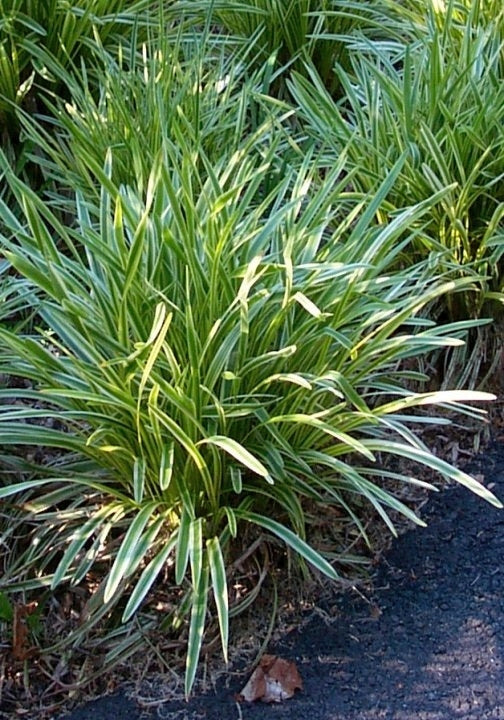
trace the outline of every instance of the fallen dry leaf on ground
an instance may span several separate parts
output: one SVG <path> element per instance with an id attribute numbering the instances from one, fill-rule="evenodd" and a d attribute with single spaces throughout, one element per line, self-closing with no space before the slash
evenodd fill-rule
<path id="1" fill-rule="evenodd" d="M 295 663 L 272 655 L 264 655 L 261 659 L 259 664 L 242 690 L 238 697 L 241 701 L 252 702 L 259 700 L 266 702 L 281 702 L 292 697 L 297 689 L 303 689 L 303 684 Z"/>
<path id="2" fill-rule="evenodd" d="M 30 653 L 28 638 L 27 616 L 35 612 L 38 605 L 35 601 L 27 604 L 19 603 L 15 603 L 14 608 L 12 643 L 13 657 L 17 660 L 26 660 Z"/>

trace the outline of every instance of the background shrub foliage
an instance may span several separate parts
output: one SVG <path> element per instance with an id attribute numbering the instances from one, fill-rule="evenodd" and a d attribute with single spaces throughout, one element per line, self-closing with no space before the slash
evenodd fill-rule
<path id="1" fill-rule="evenodd" d="M 212 15 L 192 31 L 183 12 L 167 33 L 162 7 L 140 42 L 131 21 L 119 47 L 106 49 L 87 34 L 87 62 L 67 65 L 52 48 L 52 72 L 63 92 L 48 99 L 40 118 L 18 115 L 42 181 L 37 187 L 21 179 L 3 153 L 0 162 L 6 192 L 0 204 L 0 338 L 1 532 L 3 559 L 2 600 L 99 578 L 84 621 L 52 651 L 99 642 L 108 648 L 107 665 L 128 656 L 154 628 L 188 631 L 186 694 L 194 683 L 205 628 L 211 615 L 217 618 L 225 658 L 229 640 L 229 618 L 255 597 L 229 605 L 235 557 L 260 531 L 278 539 L 304 563 L 336 580 L 349 560 L 337 542 L 332 550 L 318 548 L 312 531 L 313 507 L 336 507 L 368 542 L 363 520 L 367 505 L 393 534 L 396 513 L 423 524 L 398 496 L 402 484 L 433 488 L 412 474 L 411 465 L 425 465 L 500 506 L 499 500 L 477 481 L 431 453 L 420 438 L 418 423 L 445 424 L 445 417 L 412 411 L 420 405 L 455 409 L 478 416 L 466 403 L 494 396 L 461 389 L 419 393 L 410 389 L 429 379 L 410 364 L 440 348 L 459 347 L 482 313 L 464 310 L 441 321 L 431 309 L 481 291 L 500 301 L 502 136 L 495 132 L 502 124 L 502 49 L 491 18 L 479 27 L 475 0 L 471 30 L 451 32 L 457 6 L 448 3 L 442 29 L 411 2 L 391 24 L 395 37 L 385 43 L 373 23 L 344 36 L 352 62 L 328 79 L 310 62 L 310 41 L 304 47 L 305 72 L 294 76 L 288 87 L 298 107 L 278 98 L 268 65 L 258 67 L 254 47 L 240 50 Z M 146 599 L 165 578 L 180 588 L 170 617 L 143 612 Z M 407 472 L 382 465 L 389 454 L 409 461 Z M 71 9 L 74 25 L 86 15 L 89 3 Z M 477 49 L 470 43 L 472 27 L 482 37 Z M 0 9 L 4 24 L 12 16 L 4 4 Z M 342 99 L 331 94 L 338 85 L 345 90 Z M 23 449 L 43 448 L 35 459 Z M 462 111 L 462 127 L 452 121 Z"/>
<path id="2" fill-rule="evenodd" d="M 37 91 L 41 85 L 54 85 L 54 78 L 51 73 L 51 63 L 64 67 L 71 67 L 89 52 L 89 40 L 98 35 L 101 42 L 128 31 L 133 23 L 141 18 L 148 21 L 151 3 L 144 0 L 76 0 L 72 3 L 53 0 L 42 2 L 35 0 L 2 0 L 0 7 L 0 117 L 7 126 L 15 120 L 15 109 L 29 97 L 32 107 L 37 105 Z"/>

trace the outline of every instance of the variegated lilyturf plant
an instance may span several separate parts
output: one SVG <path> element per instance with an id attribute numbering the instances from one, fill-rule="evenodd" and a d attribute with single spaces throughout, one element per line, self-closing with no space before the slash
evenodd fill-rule
<path id="1" fill-rule="evenodd" d="M 430 453 L 415 428 L 418 422 L 444 424 L 446 419 L 413 412 L 417 406 L 443 406 L 478 415 L 466 403 L 491 399 L 491 395 L 460 390 L 414 394 L 408 384 L 426 379 L 403 364 L 438 347 L 461 345 L 465 320 L 442 326 L 423 316 L 424 309 L 449 292 L 468 288 L 474 278 L 435 276 L 425 262 L 403 266 L 399 258 L 452 189 L 442 184 L 430 195 L 384 216 L 380 210 L 404 174 L 408 156 L 400 154 L 369 193 L 358 191 L 350 141 L 336 154 L 321 183 L 322 150 L 301 148 L 292 131 L 293 113 L 276 100 L 268 104 L 252 80 L 238 89 L 242 74 L 205 75 L 205 82 L 185 83 L 183 73 L 150 76 L 145 96 L 134 73 L 120 75 L 113 82 L 131 83 L 132 108 L 140 96 L 156 108 L 156 81 L 180 82 L 176 108 L 164 132 L 150 134 L 147 152 L 137 143 L 124 152 L 127 138 L 91 152 L 85 127 L 94 111 L 105 132 L 121 104 L 90 99 L 86 110 L 75 95 L 66 110 L 77 119 L 74 134 L 62 116 L 55 119 L 61 151 L 46 136 L 40 166 L 56 186 L 43 198 L 18 177 L 1 154 L 1 173 L 17 203 L 0 201 L 0 242 L 4 275 L 15 278 L 12 291 L 29 300 L 36 317 L 21 326 L 0 325 L 0 434 L 4 458 L 26 445 L 45 448 L 42 457 L 25 463 L 23 477 L 0 475 L 0 498 L 10 520 L 1 524 L 1 548 L 7 548 L 0 594 L 79 585 L 91 577 L 98 579 L 81 624 L 57 648 L 81 646 L 97 623 L 109 623 L 95 642 L 109 643 L 105 667 L 137 650 L 153 628 L 184 624 L 188 637 L 185 690 L 192 690 L 211 607 L 217 619 L 225 658 L 229 645 L 229 618 L 241 608 L 229 604 L 233 564 L 251 530 L 275 537 L 303 562 L 337 581 L 342 557 L 311 540 L 312 507 L 332 505 L 348 517 L 364 540 L 368 540 L 361 516 L 363 504 L 373 509 L 392 533 L 397 512 L 422 525 L 421 521 L 381 478 L 432 489 L 425 477 L 382 464 L 386 455 L 401 458 L 463 484 L 499 508 L 501 504 L 484 485 Z M 149 597 L 165 578 L 180 588 L 172 618 L 144 612 Z M 59 173 L 69 166 L 73 151 L 72 181 L 61 189 Z M 211 107 L 224 120 L 218 128 L 212 123 Z M 118 137 L 128 130 L 124 112 Z"/>

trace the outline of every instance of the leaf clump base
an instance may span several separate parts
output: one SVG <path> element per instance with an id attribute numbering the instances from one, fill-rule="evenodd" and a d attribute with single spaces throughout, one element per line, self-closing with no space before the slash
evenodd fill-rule
<path id="1" fill-rule="evenodd" d="M 91 630 L 88 637 L 80 636 L 79 644 L 62 654 L 60 650 L 45 652 L 44 647 L 57 647 L 80 626 L 87 603 L 96 591 L 100 579 L 98 575 L 76 588 L 56 592 L 41 600 L 39 592 L 29 594 L 37 617 L 29 623 L 25 646 L 20 648 L 20 657 L 14 658 L 10 640 L 11 620 L 2 624 L 8 641 L 3 644 L 2 717 L 9 718 L 16 712 L 31 720 L 53 717 L 87 701 L 120 688 L 142 708 L 151 711 L 166 704 L 183 701 L 187 624 L 171 633 L 148 628 L 149 617 L 167 616 L 177 608 L 181 593 L 180 588 L 163 581 L 154 587 L 137 628 L 145 624 L 140 646 L 123 662 L 119 655 L 108 670 L 103 670 L 107 655 L 118 643 L 108 639 L 108 618 Z M 363 511 L 363 525 L 370 539 L 371 548 L 363 541 L 360 533 L 344 514 L 329 506 L 315 506 L 310 510 L 310 543 L 321 552 L 329 551 L 339 544 L 347 561 L 337 565 L 342 579 L 335 583 L 319 574 L 303 575 L 294 557 L 270 537 L 252 533 L 243 541 L 248 544 L 231 565 L 235 570 L 234 580 L 228 583 L 234 594 L 230 602 L 231 608 L 250 598 L 249 607 L 233 619 L 229 650 L 229 663 L 225 664 L 219 651 L 218 629 L 215 620 L 210 623 L 202 650 L 201 667 L 195 682 L 194 693 L 211 692 L 217 682 L 224 682 L 229 691 L 230 703 L 240 681 L 257 662 L 266 647 L 309 622 L 313 614 L 325 616 L 335 594 L 353 591 L 365 599 L 373 613 L 373 576 L 380 559 L 390 546 L 393 536 L 384 532 L 377 512 Z M 446 430 L 438 438 L 435 431 L 430 431 L 429 442 L 433 447 L 438 440 L 437 455 L 464 465 L 475 455 L 469 441 L 480 426 L 467 427 L 466 442 L 460 442 L 460 429 Z M 397 485 L 389 480 L 389 488 L 420 515 L 428 497 L 424 489 Z M 397 513 L 391 512 L 399 535 L 414 525 Z M 498 404 L 492 407 L 492 427 L 498 429 L 504 422 Z M 394 466 L 395 471 L 408 472 L 407 462 L 401 460 L 401 467 Z M 433 471 L 422 473 L 425 482 L 432 481 Z M 18 595 L 19 606 L 23 607 L 22 595 Z M 31 644 L 36 637 L 37 648 Z M 487 443 L 484 439 L 477 450 Z"/>

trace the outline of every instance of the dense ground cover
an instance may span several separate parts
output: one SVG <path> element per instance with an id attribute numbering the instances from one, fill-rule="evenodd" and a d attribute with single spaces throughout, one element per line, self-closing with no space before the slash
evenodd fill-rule
<path id="1" fill-rule="evenodd" d="M 404 488 L 432 489 L 433 473 L 461 483 L 499 508 L 500 502 L 485 486 L 428 449 L 421 428 L 482 416 L 501 357 L 504 136 L 502 120 L 504 83 L 503 10 L 493 1 L 387 3 L 193 2 L 51 3 L 41 17 L 28 0 L 0 3 L 0 75 L 2 136 L 0 206 L 0 500 L 2 648 L 9 666 L 2 691 L 7 702 L 28 702 L 42 687 L 32 678 L 47 675 L 52 693 L 82 686 L 100 669 L 114 667 L 160 638 L 185 651 L 185 693 L 191 692 L 203 644 L 217 636 L 227 657 L 230 619 L 254 604 L 272 565 L 306 578 L 308 567 L 335 580 L 355 572 L 369 546 L 386 532 L 395 533 L 399 514 L 420 525 Z"/>

